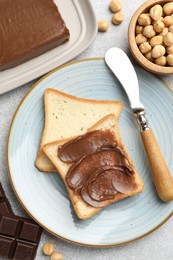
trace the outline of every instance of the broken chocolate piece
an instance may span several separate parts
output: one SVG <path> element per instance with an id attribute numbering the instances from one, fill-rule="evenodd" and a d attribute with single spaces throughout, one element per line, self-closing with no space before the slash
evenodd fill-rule
<path id="1" fill-rule="evenodd" d="M 6 196 L 2 186 L 0 182 L 0 215 L 9 214 L 14 214 L 11 207 L 9 202 Z"/>

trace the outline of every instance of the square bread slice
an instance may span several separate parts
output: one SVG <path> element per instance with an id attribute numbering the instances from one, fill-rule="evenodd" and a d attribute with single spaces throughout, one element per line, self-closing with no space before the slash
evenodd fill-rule
<path id="1" fill-rule="evenodd" d="M 43 146 L 43 149 L 46 154 L 55 166 L 57 170 L 65 184 L 69 194 L 70 199 L 73 205 L 75 211 L 77 215 L 80 219 L 85 219 L 89 218 L 94 215 L 99 211 L 102 209 L 100 208 L 96 208 L 89 205 L 78 195 L 75 194 L 73 190 L 69 188 L 67 184 L 65 179 L 67 172 L 71 165 L 71 163 L 66 163 L 60 160 L 58 156 L 58 149 L 60 146 L 76 137 L 75 135 L 75 137 L 56 141 L 50 143 Z M 144 186 L 143 182 L 127 152 L 120 135 L 117 118 L 112 114 L 106 116 L 100 120 L 87 131 L 100 130 L 110 130 L 112 134 L 113 133 L 115 140 L 117 144 L 121 149 L 125 155 L 130 165 L 132 165 L 133 169 L 134 169 L 133 180 L 135 184 L 135 188 L 129 194 L 125 194 L 119 193 L 116 195 L 114 199 L 110 200 L 107 204 L 108 205 L 114 202 L 122 199 L 126 197 L 132 196 L 141 192 L 142 192 Z"/>
<path id="2" fill-rule="evenodd" d="M 122 102 L 117 101 L 97 100 L 93 100 L 76 97 L 62 92 L 54 89 L 49 89 L 45 90 L 44 96 L 45 118 L 45 124 L 40 146 L 36 160 L 36 167 L 41 171 L 56 171 L 56 169 L 52 163 L 45 154 L 42 149 L 44 144 L 49 143 L 53 141 L 70 137 L 75 135 L 79 135 L 85 133 L 89 127 L 90 127 L 103 117 L 107 115 L 113 113 L 117 119 L 121 113 L 122 107 Z"/>

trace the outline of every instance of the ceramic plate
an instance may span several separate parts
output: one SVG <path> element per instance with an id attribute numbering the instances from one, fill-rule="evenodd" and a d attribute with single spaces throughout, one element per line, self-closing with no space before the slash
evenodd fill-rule
<path id="1" fill-rule="evenodd" d="M 55 0 L 55 2 L 58 6 L 64 20 L 70 32 L 70 40 L 67 42 L 41 55 L 18 66 L 14 68 L 8 70 L 0 71 L 0 94 L 4 93 L 8 91 L 16 88 L 40 76 L 61 65 L 75 57 L 88 47 L 95 37 L 98 29 L 97 27 L 97 23 L 93 9 L 90 0 Z"/>
<path id="2" fill-rule="evenodd" d="M 140 137 L 139 129 L 130 109 L 127 98 L 121 86 L 106 66 L 102 59 L 90 59 L 68 64 L 47 75 L 34 86 L 21 103 L 14 117 L 11 127 L 8 144 L 8 152 L 9 174 L 13 188 L 19 200 L 26 211 L 44 228 L 51 233 L 66 240 L 82 245 L 95 246 L 108 246 L 121 244 L 129 242 L 144 236 L 154 230 L 166 221 L 170 217 L 173 212 L 173 202 L 167 203 L 161 202 L 157 195 L 152 181 L 151 174 Z M 119 122 L 121 134 L 128 151 L 136 166 L 144 182 L 145 186 L 143 193 L 130 198 L 125 199 L 109 206 L 93 217 L 88 220 L 79 220 L 74 212 L 66 191 L 65 187 L 57 173 L 44 173 L 37 170 L 34 165 L 43 129 L 44 121 L 43 96 L 44 90 L 50 87 L 81 97 L 95 99 L 123 100 L 123 110 Z M 146 109 L 149 122 L 155 133 L 167 163 L 171 172 L 173 173 L 172 155 L 173 153 L 173 118 L 172 114 L 173 94 L 169 87 L 156 77 L 140 68 L 135 67 L 139 81 L 141 98 Z"/>

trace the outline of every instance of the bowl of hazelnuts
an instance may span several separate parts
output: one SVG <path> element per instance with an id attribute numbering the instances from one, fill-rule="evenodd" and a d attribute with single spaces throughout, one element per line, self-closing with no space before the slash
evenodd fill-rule
<path id="1" fill-rule="evenodd" d="M 156 74 L 173 74 L 173 1 L 155 0 L 149 0 L 139 7 L 132 17 L 129 25 L 128 36 L 130 48 L 133 55 L 140 65 L 147 70 Z"/>

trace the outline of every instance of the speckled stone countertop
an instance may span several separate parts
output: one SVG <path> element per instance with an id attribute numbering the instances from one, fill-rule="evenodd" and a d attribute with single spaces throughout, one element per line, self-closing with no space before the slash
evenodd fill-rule
<path id="1" fill-rule="evenodd" d="M 171 218 L 162 226 L 154 232 L 139 240 L 126 245 L 104 249 L 105 248 L 90 248 L 78 246 L 61 240 L 48 233 L 43 231 L 36 258 L 36 260 L 49 259 L 42 254 L 42 247 L 45 242 L 49 241 L 55 244 L 57 249 L 64 255 L 64 260 L 82 260 L 86 259 L 97 260 L 102 260 L 106 259 L 113 260 L 145 260 L 143 259 L 152 260 L 169 260 L 173 259 L 173 218 Z M 27 216 L 17 199 L 13 191 L 8 178 L 8 172 L 6 160 L 6 147 L 8 134 L 11 121 L 16 110 L 21 100 L 36 80 L 31 82 L 12 91 L 0 96 L 0 179 L 14 211 L 16 215 Z M 90 46 L 90 47 L 77 57 L 74 59 L 80 59 L 92 57 L 103 57 L 107 49 L 114 46 L 121 47 L 129 56 L 133 60 L 129 50 L 127 35 L 128 25 L 131 17 L 135 10 L 144 2 L 143 0 L 133 1 L 121 0 L 123 6 L 124 20 L 122 24 L 118 26 L 114 26 L 110 23 L 109 30 L 105 33 L 98 33 L 94 41 Z M 111 20 L 111 13 L 108 8 L 109 0 L 91 0 L 97 19 L 104 19 Z M 173 76 L 162 77 L 173 89 Z"/>

